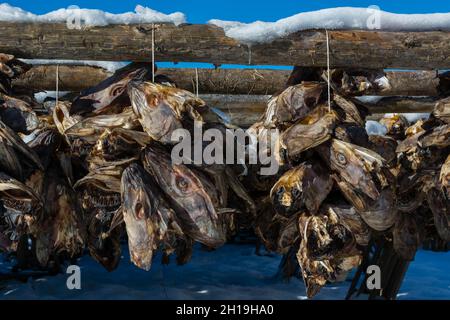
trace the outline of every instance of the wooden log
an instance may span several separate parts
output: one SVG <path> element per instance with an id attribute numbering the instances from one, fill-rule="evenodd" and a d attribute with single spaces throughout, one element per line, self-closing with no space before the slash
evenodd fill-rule
<path id="1" fill-rule="evenodd" d="M 178 27 L 172 24 L 154 24 L 156 39 L 156 61 L 195 62 L 206 62 L 216 64 L 292 65 L 322 67 L 326 67 L 326 39 L 325 30 L 310 30 L 300 31 L 264 44 L 254 44 L 250 47 L 224 35 L 224 29 L 211 25 L 185 24 Z M 87 27 L 80 30 L 70 29 L 63 23 L 22 23 L 0 22 L 0 52 L 9 53 L 21 58 L 99 60 L 124 61 L 150 61 L 152 24 L 120 25 L 113 25 L 97 27 Z M 450 32 L 442 31 L 420 32 L 392 32 L 349 30 L 329 30 L 331 67 L 434 69 L 448 69 L 450 65 Z"/>
<path id="2" fill-rule="evenodd" d="M 59 89 L 61 91 L 70 91 L 77 92 L 96 85 L 113 74 L 102 68 L 90 66 L 83 66 L 61 65 L 58 67 Z M 13 80 L 13 87 L 24 88 L 30 89 L 36 91 L 40 91 L 55 90 L 56 86 L 56 79 L 57 65 L 36 65 L 18 78 Z"/>
<path id="3" fill-rule="evenodd" d="M 234 124 L 243 127 L 248 127 L 259 120 L 264 113 L 267 105 L 267 100 L 271 97 L 268 95 L 264 96 L 246 95 L 232 95 L 206 94 L 199 96 L 211 107 L 216 108 L 223 112 L 230 120 Z M 368 119 L 375 120 L 379 120 L 384 113 L 430 113 L 434 108 L 435 104 L 439 101 L 437 98 L 425 97 L 385 97 L 375 103 L 363 103 L 373 115 L 368 117 Z"/>
<path id="4" fill-rule="evenodd" d="M 284 88 L 290 76 L 290 70 L 248 69 L 211 69 L 197 68 L 199 83 L 199 93 L 206 94 L 234 94 L 269 95 L 273 94 Z M 444 74 L 439 76 L 435 71 L 388 71 L 386 75 L 391 85 L 391 89 L 384 91 L 374 90 L 367 93 L 371 95 L 390 96 L 437 96 L 443 91 L 448 90 L 445 85 L 448 81 L 448 76 Z M 59 65 L 59 88 L 63 91 L 78 91 L 93 86 L 111 75 L 111 73 L 99 67 L 66 65 Z M 29 71 L 13 81 L 14 86 L 38 91 L 55 90 L 56 82 L 56 65 L 35 65 Z M 195 93 L 196 83 L 196 71 L 192 68 L 160 68 L 157 73 L 166 75 L 176 81 L 179 87 Z M 443 79 L 447 79 L 445 83 Z"/>

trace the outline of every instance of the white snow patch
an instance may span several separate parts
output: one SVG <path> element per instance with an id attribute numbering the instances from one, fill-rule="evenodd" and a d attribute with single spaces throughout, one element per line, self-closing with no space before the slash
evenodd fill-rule
<path id="1" fill-rule="evenodd" d="M 128 64 L 128 62 L 101 61 L 85 60 L 62 60 L 32 59 L 18 59 L 24 62 L 33 65 L 55 65 L 59 64 L 64 65 L 74 65 L 93 66 L 102 68 L 110 72 L 114 72 L 118 69 L 122 68 Z"/>
<path id="2" fill-rule="evenodd" d="M 430 115 L 429 113 L 398 113 L 401 115 L 405 117 L 408 121 L 408 122 L 412 124 L 422 119 L 428 119 Z M 389 113 L 385 114 L 385 117 L 390 117 L 394 115 L 393 113 Z"/>
<path id="3" fill-rule="evenodd" d="M 381 96 L 360 96 L 358 97 L 354 97 L 358 100 L 363 103 L 375 104 L 379 102 L 383 97 Z"/>
<path id="4" fill-rule="evenodd" d="M 42 104 L 47 97 L 53 98 L 56 98 L 56 91 L 42 91 L 44 92 L 39 92 L 34 95 L 37 102 Z M 58 94 L 58 98 L 59 98 L 69 93 L 69 91 L 59 91 Z"/>
<path id="5" fill-rule="evenodd" d="M 365 128 L 368 135 L 386 135 L 387 131 L 387 128 L 383 125 L 376 121 L 368 120 L 367 122 L 366 120 L 366 124 Z"/>
<path id="6" fill-rule="evenodd" d="M 135 6 L 135 12 L 127 12 L 118 14 L 114 14 L 100 10 L 92 9 L 81 9 L 75 6 L 71 6 L 66 9 L 62 8 L 42 15 L 37 15 L 17 7 L 13 7 L 7 3 L 2 3 L 0 6 L 0 21 L 17 22 L 64 22 L 73 23 L 74 19 L 79 19 L 83 26 L 104 26 L 110 24 L 130 24 L 147 23 L 166 22 L 178 25 L 186 22 L 186 18 L 184 14 L 180 12 L 165 14 L 154 10 L 150 8 L 139 5 Z"/>
<path id="7" fill-rule="evenodd" d="M 210 20 L 209 23 L 222 27 L 225 31 L 226 35 L 244 43 L 260 43 L 272 41 L 276 38 L 285 36 L 291 33 L 308 29 L 358 29 L 362 30 L 371 29 L 379 16 L 379 30 L 395 31 L 393 30 L 411 31 L 446 30 L 450 30 L 450 13 L 418 14 L 396 14 L 370 8 L 340 7 L 301 13 L 273 22 L 256 21 L 252 23 L 243 23 L 235 21 L 224 21 L 216 19 Z"/>

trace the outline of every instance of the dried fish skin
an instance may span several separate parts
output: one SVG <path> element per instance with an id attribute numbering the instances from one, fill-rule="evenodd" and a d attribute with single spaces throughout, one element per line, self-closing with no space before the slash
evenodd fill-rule
<path id="1" fill-rule="evenodd" d="M 365 125 L 365 118 L 361 113 L 357 106 L 356 107 L 355 103 L 337 94 L 333 94 L 333 100 L 339 108 L 340 107 L 345 113 L 345 122 L 355 123 L 356 125 L 363 126 Z"/>
<path id="2" fill-rule="evenodd" d="M 82 252 L 86 243 L 86 227 L 83 220 L 83 212 L 75 193 L 65 178 L 61 173 L 61 169 L 56 165 L 51 165 L 45 174 L 43 184 L 43 197 L 45 205 L 42 217 L 34 224 L 30 228 L 31 233 L 36 239 L 36 252 L 38 260 L 42 266 L 46 266 L 51 255 L 65 252 L 69 257 L 74 257 L 79 256 Z"/>
<path id="3" fill-rule="evenodd" d="M 283 132 L 280 138 L 281 148 L 285 150 L 289 158 L 294 159 L 299 156 L 302 152 L 315 147 L 325 142 L 330 139 L 337 121 L 337 115 L 334 111 L 329 113 L 322 108 L 318 108 L 315 110 L 324 111 L 322 116 L 315 122 L 309 124 L 308 117 L 296 123 Z"/>
<path id="4" fill-rule="evenodd" d="M 301 273 L 307 289 L 307 296 L 310 298 L 317 294 L 320 290 L 328 281 L 332 281 L 336 279 L 338 275 L 359 265 L 361 258 L 360 252 L 355 248 L 355 240 L 352 232 L 339 222 L 339 217 L 332 211 L 326 211 L 319 215 L 310 215 L 306 213 L 301 214 L 299 218 L 299 227 L 301 238 L 300 246 L 297 254 L 297 258 L 301 268 Z"/>
<path id="5" fill-rule="evenodd" d="M 412 214 L 402 213 L 397 216 L 397 220 L 394 227 L 393 232 L 393 243 L 394 249 L 399 256 L 408 261 L 414 260 L 415 254 L 419 247 L 421 240 L 419 234 L 419 228 L 416 220 L 416 216 Z"/>
<path id="6" fill-rule="evenodd" d="M 405 130 L 409 127 L 409 123 L 407 119 L 402 115 L 393 113 L 395 114 L 386 115 L 381 119 L 379 120 L 380 124 L 384 125 L 387 129 L 387 135 L 392 137 L 397 140 L 403 140 L 405 137 Z"/>
<path id="7" fill-rule="evenodd" d="M 0 94 L 0 119 L 15 132 L 19 132 L 25 134 L 29 134 L 35 130 L 40 126 L 40 121 L 38 117 L 29 104 L 19 99 L 15 98 L 2 94 Z"/>
<path id="8" fill-rule="evenodd" d="M 147 172 L 139 165 L 135 163 L 124 170 L 122 177 L 122 187 L 121 192 L 123 207 L 123 215 L 126 228 L 131 259 L 135 265 L 147 271 L 150 270 L 154 253 L 159 247 L 164 238 L 169 227 L 170 219 L 173 219 L 174 213 L 167 205 L 156 185 Z"/>
<path id="9" fill-rule="evenodd" d="M 275 209 L 279 213 L 285 216 L 289 216 L 297 212 L 305 206 L 311 213 L 317 212 L 321 204 L 327 197 L 333 186 L 333 181 L 330 176 L 327 169 L 323 167 L 320 163 L 313 163 L 306 162 L 286 172 L 275 184 L 271 190 L 270 196 Z"/>
<path id="10" fill-rule="evenodd" d="M 450 154 L 442 166 L 440 173 L 440 178 L 439 176 L 441 186 L 442 186 L 443 191 L 448 199 L 450 199 Z"/>
<path id="11" fill-rule="evenodd" d="M 268 105 L 264 117 L 264 127 L 278 127 L 286 123 L 292 123 L 306 116 L 320 102 L 325 85 L 318 82 L 303 82 L 300 84 L 288 87 L 283 92 L 278 95 L 273 97 L 268 101 Z"/>
<path id="12" fill-rule="evenodd" d="M 435 107 L 432 113 L 433 116 L 447 124 L 450 124 L 450 98 L 446 98 L 436 103 Z"/>
<path id="13" fill-rule="evenodd" d="M 332 139 L 329 147 L 325 146 L 318 150 L 322 158 L 329 164 L 331 169 L 339 174 L 339 176 L 354 188 L 361 191 L 370 198 L 374 200 L 378 198 L 380 193 L 375 181 L 379 183 L 381 187 L 388 186 L 393 178 L 392 174 L 388 170 L 385 159 L 376 153 L 368 149 L 336 139 Z M 375 180 L 374 177 L 378 178 Z"/>
<path id="14" fill-rule="evenodd" d="M 379 231 L 385 231 L 394 225 L 398 211 L 396 204 L 394 191 L 388 188 L 381 191 L 379 196 L 375 200 L 370 198 L 360 191 L 355 190 L 353 186 L 342 179 L 335 177 L 338 186 L 344 196 L 355 208 L 355 209 L 367 225 L 368 225 L 373 229 Z"/>
<path id="15" fill-rule="evenodd" d="M 72 139 L 78 138 L 82 138 L 91 144 L 95 144 L 99 137 L 107 130 L 112 130 L 120 128 L 125 129 L 135 129 L 139 127 L 139 123 L 137 117 L 131 108 L 127 108 L 122 112 L 118 114 L 99 115 L 85 118 L 74 124 L 65 130 L 65 135 Z"/>
<path id="16" fill-rule="evenodd" d="M 395 164 L 397 159 L 397 155 L 396 150 L 398 145 L 397 141 L 393 138 L 386 136 L 372 135 L 368 137 L 371 144 L 369 148 L 370 149 L 379 154 L 382 158 L 386 160 L 387 164 Z"/>
<path id="17" fill-rule="evenodd" d="M 151 79 L 151 75 L 152 69 L 150 64 L 146 63 L 132 63 L 118 70 L 110 77 L 101 82 L 96 86 L 82 91 L 78 97 L 74 100 L 70 111 L 70 115 L 81 115 L 109 113 L 116 113 L 125 107 L 130 105 L 130 100 L 127 93 L 127 85 L 134 80 L 144 80 Z"/>
<path id="18" fill-rule="evenodd" d="M 216 209 L 219 204 L 219 198 L 215 188 L 212 183 L 198 172 L 182 164 L 178 165 L 172 163 L 170 156 L 162 147 L 155 144 L 151 144 L 144 149 L 143 160 L 144 168 L 152 175 L 167 197 L 185 234 L 197 241 L 213 248 L 223 245 L 226 239 L 226 232 L 223 228 L 222 222 Z"/>
<path id="19" fill-rule="evenodd" d="M 134 81 L 129 83 L 128 88 L 128 93 L 130 97 L 133 110 L 137 116 L 145 132 L 153 139 L 166 144 L 170 144 L 174 143 L 171 139 L 172 133 L 177 129 L 183 128 L 182 120 L 188 118 L 203 123 L 203 119 L 200 113 L 201 109 L 207 108 L 205 102 L 200 99 L 190 92 L 180 89 L 161 85 L 149 82 L 138 82 Z"/>
<path id="20" fill-rule="evenodd" d="M 99 208 L 91 212 L 90 216 L 87 228 L 87 245 L 91 257 L 103 266 L 106 270 L 110 272 L 116 269 L 120 263 L 121 255 L 121 247 L 120 240 L 122 232 L 121 228 L 119 227 L 112 228 L 113 219 L 116 212 L 109 212 Z"/>

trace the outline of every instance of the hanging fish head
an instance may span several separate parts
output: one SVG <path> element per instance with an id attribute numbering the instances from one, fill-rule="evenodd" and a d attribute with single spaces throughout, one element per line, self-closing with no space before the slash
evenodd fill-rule
<path id="1" fill-rule="evenodd" d="M 123 207 L 123 217 L 125 222 L 131 259 L 134 264 L 140 268 L 148 271 L 151 266 L 153 255 L 158 248 L 163 239 L 168 228 L 169 220 L 173 212 L 167 206 L 163 197 L 156 184 L 146 171 L 139 164 L 132 164 L 124 170 L 122 177 L 122 188 L 121 192 Z"/>
<path id="2" fill-rule="evenodd" d="M 166 194 L 179 219 L 184 232 L 195 240 L 212 247 L 216 247 L 224 243 L 226 235 L 220 222 L 218 213 L 216 209 L 219 205 L 219 198 L 216 189 L 208 179 L 199 172 L 182 164 L 173 164 L 169 155 L 154 145 L 149 145 L 144 152 L 144 165 L 147 171 L 149 171 Z"/>
<path id="3" fill-rule="evenodd" d="M 129 105 L 129 98 L 127 92 L 127 86 L 130 81 L 135 80 L 141 80 L 148 79 L 151 75 L 151 68 L 149 64 L 137 63 L 133 63 L 123 68 L 118 70 L 110 77 L 101 82 L 96 86 L 85 90 L 74 100 L 70 111 L 70 115 L 84 115 L 92 113 L 98 114 L 102 113 L 118 111 Z"/>

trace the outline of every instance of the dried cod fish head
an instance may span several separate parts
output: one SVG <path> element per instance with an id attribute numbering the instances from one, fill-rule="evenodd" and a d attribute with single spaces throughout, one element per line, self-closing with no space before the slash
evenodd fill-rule
<path id="1" fill-rule="evenodd" d="M 226 237 L 226 232 L 223 228 L 222 222 L 216 209 L 219 204 L 219 198 L 215 188 L 209 180 L 198 172 L 182 164 L 173 164 L 169 155 L 162 147 L 155 144 L 150 144 L 144 151 L 143 161 L 145 169 L 153 176 L 158 184 L 167 196 L 170 203 L 176 214 L 184 233 L 196 240 L 210 247 L 217 247 L 225 243 Z"/>
<path id="2" fill-rule="evenodd" d="M 154 180 L 149 175 L 139 164 L 132 164 L 123 172 L 121 193 L 122 197 L 124 219 L 128 236 L 128 241 L 131 259 L 134 264 L 140 268 L 148 271 L 150 269 L 154 252 L 157 250 L 164 239 L 169 228 L 170 221 L 174 216 L 173 210 L 169 208 L 164 199 L 162 193 L 158 188 Z"/>
<path id="3" fill-rule="evenodd" d="M 264 127 L 270 127 L 274 126 L 278 127 L 286 123 L 292 123 L 306 116 L 310 111 L 316 107 L 320 100 L 324 89 L 324 84 L 317 82 L 302 82 L 301 84 L 290 86 L 278 95 L 273 97 L 268 101 L 268 105 L 264 117 Z"/>
<path id="4" fill-rule="evenodd" d="M 319 149 L 319 153 L 326 162 L 330 164 L 330 168 L 334 171 L 338 172 L 340 177 L 355 188 L 365 194 L 370 198 L 374 200 L 378 198 L 380 193 L 374 178 L 376 177 L 381 187 L 387 187 L 393 178 L 387 168 L 385 159 L 376 153 L 368 149 L 349 143 L 341 141 L 337 139 L 332 139 L 329 147 L 325 146 Z"/>
<path id="5" fill-rule="evenodd" d="M 383 70 L 359 69 L 350 70 L 336 69 L 331 71 L 331 80 L 335 90 L 343 95 L 349 95 L 354 96 L 367 95 L 374 91 L 385 91 L 391 88 L 388 78 Z"/>
<path id="6" fill-rule="evenodd" d="M 37 222 L 30 227 L 31 234 L 36 238 L 36 253 L 38 260 L 42 266 L 46 266 L 49 260 L 50 256 L 54 254 L 65 253 L 72 258 L 80 255 L 84 248 L 86 241 L 86 227 L 83 220 L 83 212 L 75 192 L 69 184 L 64 176 L 60 167 L 56 164 L 50 166 L 44 175 L 43 192 L 43 197 L 45 204 L 43 215 Z"/>
<path id="7" fill-rule="evenodd" d="M 372 199 L 362 192 L 356 189 L 349 183 L 343 179 L 334 176 L 338 186 L 345 198 L 354 206 L 357 213 L 361 216 L 365 223 L 375 230 L 380 231 L 384 231 L 390 228 L 395 223 L 398 210 L 396 204 L 395 192 L 390 188 L 383 189 L 375 199 Z"/>
<path id="8" fill-rule="evenodd" d="M 438 102 L 435 107 L 433 113 L 432 111 L 432 115 L 447 124 L 450 124 L 450 98 L 446 98 Z"/>
<path id="9" fill-rule="evenodd" d="M 386 136 L 374 135 L 369 136 L 370 146 L 369 148 L 380 155 L 384 159 L 386 160 L 387 164 L 395 164 L 397 157 L 396 149 L 398 145 L 397 141 L 393 138 Z"/>
<path id="10" fill-rule="evenodd" d="M 294 159 L 299 156 L 302 152 L 315 147 L 325 142 L 330 139 L 337 120 L 337 115 L 334 111 L 328 112 L 327 108 L 322 107 L 318 107 L 304 118 L 293 125 L 283 132 L 280 138 L 280 142 L 281 148 L 285 150 L 289 158 Z"/>
<path id="11" fill-rule="evenodd" d="M 118 70 L 110 77 L 101 82 L 96 86 L 82 91 L 80 95 L 73 102 L 72 107 L 70 110 L 70 115 L 84 115 L 92 113 L 99 114 L 109 112 L 116 112 L 130 105 L 130 101 L 127 92 L 127 85 L 134 80 L 144 80 L 151 79 L 151 65 L 147 63 L 132 63 Z"/>
<path id="12" fill-rule="evenodd" d="M 29 104 L 22 100 L 11 97 L 6 95 L 0 94 L 0 119 L 8 126 L 14 131 L 26 134 L 29 134 L 38 128 L 40 124 L 40 120 Z"/>
<path id="13" fill-rule="evenodd" d="M 326 168 L 318 163 L 313 164 L 306 162 L 286 172 L 275 184 L 272 189 L 270 194 L 274 207 L 278 213 L 288 216 L 298 212 L 301 208 L 306 207 L 312 213 L 317 212 L 321 204 L 328 195 L 332 188 L 333 182 Z"/>
<path id="14" fill-rule="evenodd" d="M 302 277 L 305 283 L 308 297 L 310 298 L 317 294 L 324 285 L 329 281 L 335 280 L 341 273 L 349 270 L 359 265 L 361 261 L 360 251 L 355 248 L 355 242 L 354 237 L 349 229 L 339 223 L 339 217 L 332 211 L 328 211 L 316 216 L 311 216 L 304 213 L 300 215 L 299 222 L 299 227 L 301 238 L 300 246 L 297 255 L 297 259 L 301 268 Z"/>
<path id="15" fill-rule="evenodd" d="M 0 120 L 0 169 L 20 180 L 23 180 L 23 169 L 22 167 L 24 163 L 29 163 L 33 167 L 37 169 L 43 169 L 43 166 L 38 156 L 17 134 L 2 122 Z"/>
<path id="16" fill-rule="evenodd" d="M 402 115 L 393 113 L 395 114 L 386 115 L 381 119 L 379 120 L 380 124 L 384 125 L 387 129 L 387 135 L 392 137 L 397 140 L 403 140 L 405 137 L 405 130 L 409 127 L 409 123 L 407 119 Z"/>
<path id="17" fill-rule="evenodd" d="M 55 106 L 53 110 L 53 121 L 61 135 L 64 135 L 67 129 L 71 127 L 83 119 L 80 115 L 71 115 L 70 112 L 72 104 L 67 101 L 59 101 Z"/>
<path id="18" fill-rule="evenodd" d="M 106 211 L 100 208 L 99 208 L 92 211 L 88 222 L 87 231 L 87 247 L 92 258 L 98 262 L 107 270 L 111 272 L 118 267 L 121 257 L 121 245 L 120 241 L 122 232 L 120 226 L 114 226 L 114 218 L 120 214 L 121 207 L 116 211 Z"/>
<path id="19" fill-rule="evenodd" d="M 129 159 L 138 157 L 140 150 L 152 141 L 150 137 L 145 133 L 137 131 L 119 128 L 116 128 L 112 130 L 107 130 L 100 136 L 91 152 L 88 160 L 89 162 L 96 161 L 100 164 L 106 161 L 118 161 L 122 159 Z"/>
<path id="20" fill-rule="evenodd" d="M 38 216 L 43 206 L 43 200 L 32 188 L 11 177 L 4 173 L 0 172 L 0 198 L 3 202 L 3 206 L 9 211 L 23 215 Z"/>
<path id="21" fill-rule="evenodd" d="M 192 120 L 203 122 L 202 116 L 200 115 L 199 110 L 206 107 L 205 103 L 192 93 L 185 90 L 161 85 L 149 82 L 140 82 L 132 81 L 128 86 L 128 91 L 133 109 L 137 116 L 144 130 L 152 138 L 163 143 L 172 143 L 171 138 L 172 132 L 177 129 L 182 128 L 182 121 L 187 115 Z"/>

